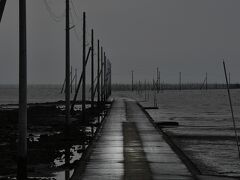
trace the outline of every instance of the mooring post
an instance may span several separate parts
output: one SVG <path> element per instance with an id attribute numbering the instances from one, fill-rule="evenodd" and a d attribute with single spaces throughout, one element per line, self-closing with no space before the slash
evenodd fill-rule
<path id="1" fill-rule="evenodd" d="M 97 54 L 98 58 L 97 73 L 97 97 L 98 107 L 99 109 L 100 101 L 100 43 L 98 39 L 97 44 Z"/>
<path id="2" fill-rule="evenodd" d="M 86 55 L 86 15 L 84 11 L 83 13 L 83 44 L 82 61 L 82 78 L 83 76 L 82 81 L 82 121 L 86 122 L 85 115 L 85 111 L 86 107 L 84 106 L 86 106 L 85 101 L 86 95 L 85 97 L 86 88 L 85 86 L 86 82 L 86 69 L 85 65 Z"/>
<path id="3" fill-rule="evenodd" d="M 18 143 L 19 143 L 18 150 L 18 162 L 17 179 L 19 180 L 23 180 L 27 179 L 27 48 L 26 27 L 26 0 L 19 0 L 19 120 L 18 125 L 19 130 Z"/>
<path id="4" fill-rule="evenodd" d="M 93 110 L 94 106 L 94 31 L 92 28 L 91 33 L 91 45 L 92 49 L 91 54 L 91 107 Z"/>

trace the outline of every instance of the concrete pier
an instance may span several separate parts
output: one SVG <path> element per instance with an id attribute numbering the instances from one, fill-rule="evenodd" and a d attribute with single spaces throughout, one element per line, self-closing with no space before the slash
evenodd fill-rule
<path id="1" fill-rule="evenodd" d="M 88 153 L 89 155 L 83 160 L 82 165 L 75 169 L 74 173 L 71 179 L 73 180 L 84 179 L 134 179 L 163 179 L 167 180 L 170 179 L 183 180 L 194 179 L 186 167 L 170 147 L 164 140 L 161 134 L 153 126 L 146 115 L 133 99 L 119 98 L 114 101 L 109 114 L 106 119 L 98 139 L 93 144 Z"/>

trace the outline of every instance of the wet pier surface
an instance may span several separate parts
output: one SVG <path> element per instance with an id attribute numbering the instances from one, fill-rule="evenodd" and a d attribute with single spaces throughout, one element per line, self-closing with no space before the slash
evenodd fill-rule
<path id="1" fill-rule="evenodd" d="M 174 179 L 178 180 L 185 179 L 193 179 L 187 168 L 164 140 L 162 136 L 153 126 L 145 114 L 135 101 L 130 99 L 118 98 L 114 102 L 105 122 L 99 138 L 94 144 L 91 150 L 91 154 L 85 163 L 85 165 L 76 169 L 72 177 L 73 180 L 80 179 L 160 179 Z"/>

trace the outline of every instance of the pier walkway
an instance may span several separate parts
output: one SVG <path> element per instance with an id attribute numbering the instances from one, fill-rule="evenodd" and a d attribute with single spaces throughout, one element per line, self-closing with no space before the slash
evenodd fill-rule
<path id="1" fill-rule="evenodd" d="M 164 140 L 162 136 L 153 126 L 146 115 L 134 100 L 123 98 L 117 98 L 114 102 L 108 116 L 107 116 L 98 139 L 93 145 L 89 156 L 83 166 L 80 166 L 75 170 L 71 180 L 88 179 L 95 180 L 99 179 L 103 180 L 108 179 L 123 179 L 146 180 L 150 179 L 179 180 L 183 180 L 193 179 L 187 168 Z"/>

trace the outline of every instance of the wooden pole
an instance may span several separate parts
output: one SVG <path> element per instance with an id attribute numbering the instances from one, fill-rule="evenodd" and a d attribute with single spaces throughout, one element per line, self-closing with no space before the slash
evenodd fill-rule
<path id="1" fill-rule="evenodd" d="M 106 54 L 104 51 L 104 83 L 103 87 L 104 97 L 104 105 L 106 102 Z"/>
<path id="2" fill-rule="evenodd" d="M 156 84 L 157 93 L 159 93 L 159 68 L 157 66 L 157 71 Z"/>
<path id="3" fill-rule="evenodd" d="M 98 39 L 97 44 L 97 54 L 98 58 L 97 73 L 97 90 L 98 96 L 97 94 L 98 99 L 97 97 L 98 105 L 99 107 L 100 103 L 100 42 Z"/>
<path id="4" fill-rule="evenodd" d="M 75 94 L 73 98 L 71 108 L 71 112 L 73 112 L 74 108 L 74 106 L 77 100 L 77 96 L 80 89 L 81 84 L 83 80 L 83 72 L 82 72 L 79 80 Z M 87 57 L 85 61 L 85 68 L 88 61 L 91 50 L 91 47 L 90 47 L 88 52 Z"/>
<path id="5" fill-rule="evenodd" d="M 236 143 L 238 151 L 239 158 L 240 158 L 240 154 L 239 143 L 238 135 L 237 133 L 235 120 L 234 115 L 232 104 L 230 91 L 229 89 L 229 85 L 228 81 L 226 68 L 225 63 L 223 60 L 223 64 L 225 76 L 227 88 L 228 95 L 229 101 L 231 112 L 233 123 L 234 130 L 236 139 Z"/>
<path id="6" fill-rule="evenodd" d="M 83 14 L 83 44 L 82 61 L 82 78 L 83 76 L 82 81 L 82 121 L 85 121 L 85 117 L 86 101 L 85 103 L 86 95 L 85 96 L 86 89 L 85 85 L 86 83 L 86 69 L 85 65 L 86 53 L 86 15 L 84 11 Z"/>
<path id="7" fill-rule="evenodd" d="M 103 72 L 104 74 L 103 69 L 103 47 L 101 47 L 101 101 L 103 104 Z"/>
<path id="8" fill-rule="evenodd" d="M 91 54 L 91 108 L 94 108 L 94 31 L 92 28 L 91 33 L 91 45 L 92 49 Z"/>
<path id="9" fill-rule="evenodd" d="M 23 180 L 27 179 L 27 47 L 26 26 L 26 0 L 19 0 L 19 124 L 18 122 L 19 130 L 19 134 L 18 141 L 19 139 L 18 156 L 18 164 L 17 179 L 19 180 Z"/>
<path id="10" fill-rule="evenodd" d="M 206 71 L 206 91 L 208 88 L 208 73 Z"/>
<path id="11" fill-rule="evenodd" d="M 77 89 L 77 77 L 78 79 L 77 74 L 77 67 L 75 70 L 75 93 Z"/>
<path id="12" fill-rule="evenodd" d="M 132 91 L 134 91 L 134 87 L 133 86 L 134 82 L 133 78 L 134 76 L 133 75 L 134 71 L 132 69 L 131 73 L 132 71 Z"/>
<path id="13" fill-rule="evenodd" d="M 69 0 L 66 0 L 66 25 L 65 29 L 66 35 L 66 49 L 65 56 L 66 54 L 65 61 L 65 81 L 66 79 L 65 88 L 65 118 L 66 128 L 68 127 L 70 115 L 70 29 L 69 12 Z"/>
<path id="14" fill-rule="evenodd" d="M 73 83 L 72 85 L 73 79 L 73 70 L 71 65 L 70 78 L 70 88 L 71 94 L 73 89 Z"/>
<path id="15" fill-rule="evenodd" d="M 182 84 L 181 80 L 182 82 L 181 76 L 181 72 L 179 72 L 179 88 L 180 92 L 182 88 L 181 82 Z"/>

